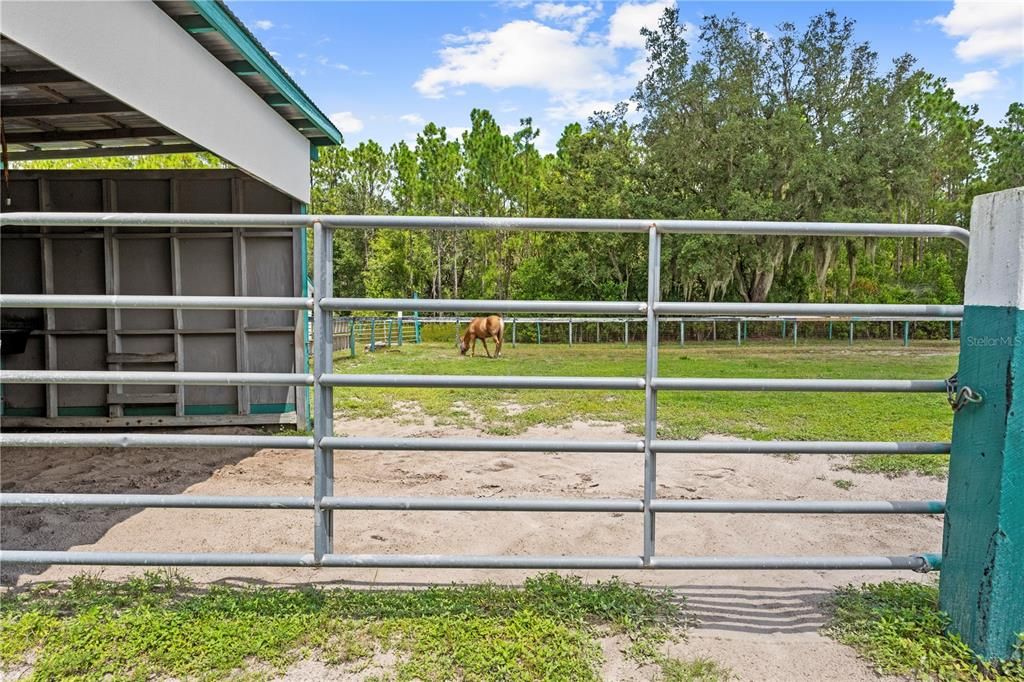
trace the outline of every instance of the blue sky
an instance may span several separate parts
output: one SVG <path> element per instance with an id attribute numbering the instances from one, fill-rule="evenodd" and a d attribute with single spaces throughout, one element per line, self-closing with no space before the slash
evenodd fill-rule
<path id="1" fill-rule="evenodd" d="M 857 21 L 857 38 L 871 42 L 883 70 L 899 53 L 915 54 L 922 68 L 948 79 L 963 102 L 977 103 L 986 122 L 997 123 L 1010 103 L 1024 98 L 1024 1 L 1008 0 L 1001 2 L 717 2 L 702 0 L 665 0 L 601 3 L 506 0 L 495 2 L 252 2 L 228 0 L 231 7 L 338 126 L 349 145 L 371 138 L 387 146 L 401 139 L 412 140 L 425 121 L 433 121 L 458 134 L 469 122 L 469 111 L 475 107 L 490 109 L 502 126 L 511 129 L 529 115 L 542 132 L 539 147 L 550 152 L 565 125 L 628 97 L 644 67 L 640 27 L 655 24 L 665 5 L 678 3 L 682 20 L 696 26 L 705 14 L 732 14 L 769 32 L 783 20 L 802 26 L 809 17 L 831 8 Z"/>

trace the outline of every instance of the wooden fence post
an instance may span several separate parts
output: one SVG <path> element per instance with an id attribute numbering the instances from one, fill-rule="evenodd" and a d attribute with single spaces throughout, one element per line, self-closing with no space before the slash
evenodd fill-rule
<path id="1" fill-rule="evenodd" d="M 971 215 L 971 239 L 965 288 L 965 308 L 961 331 L 958 384 L 983 397 L 980 403 L 968 402 L 955 414 L 944 527 L 940 606 L 951 618 L 949 630 L 959 635 L 983 659 L 1009 659 L 1024 625 L 1024 412 L 1024 187 L 975 197 Z"/>

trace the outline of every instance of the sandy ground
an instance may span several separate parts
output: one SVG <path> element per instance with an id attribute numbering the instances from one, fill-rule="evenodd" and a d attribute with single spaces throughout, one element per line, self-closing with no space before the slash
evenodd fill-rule
<path id="1" fill-rule="evenodd" d="M 889 579 L 927 579 L 916 574 L 872 571 L 616 571 L 575 571 L 589 582 L 617 574 L 627 580 L 673 588 L 700 623 L 670 653 L 681 657 L 708 656 L 730 667 L 741 680 L 879 680 L 878 676 L 849 649 L 817 634 L 827 619 L 820 604 L 837 585 Z M 3 491 L 309 495 L 312 482 L 312 455 L 307 451 L 229 449 L 177 451 L 161 449 L 7 449 L 2 458 Z M 642 455 L 496 453 L 337 452 L 335 493 L 339 495 L 439 495 L 618 498 L 642 496 Z M 310 552 L 313 515 L 302 511 L 14 509 L 2 512 L 3 545 L 8 549 L 236 552 Z M 640 514 L 449 512 L 335 512 L 336 553 L 577 554 L 640 554 L 642 520 Z M 904 554 L 940 550 L 942 525 L 940 516 L 805 515 L 660 515 L 657 520 L 659 555 L 812 554 Z M 658 497 L 681 499 L 890 499 L 943 499 L 945 481 L 915 476 L 894 479 L 840 470 L 845 458 L 824 456 L 662 455 L 658 467 Z M 355 586 L 411 586 L 433 583 L 492 581 L 518 584 L 529 571 L 378 569 L 187 568 L 180 571 L 200 582 L 295 584 L 311 582 Z M 337 420 L 336 432 L 372 436 L 475 436 L 479 431 L 435 426 L 429 418 L 400 420 Z M 86 570 L 114 580 L 141 570 L 127 567 L 3 566 L 5 585 L 63 579 Z M 615 424 L 576 423 L 565 427 L 531 428 L 524 438 L 624 439 L 632 437 Z M 654 670 L 638 668 L 607 646 L 606 680 L 652 680 Z M 358 679 L 364 676 L 324 667 L 312 660 L 289 672 L 288 679 Z M 835 479 L 849 479 L 855 485 L 847 491 L 834 486 Z"/>

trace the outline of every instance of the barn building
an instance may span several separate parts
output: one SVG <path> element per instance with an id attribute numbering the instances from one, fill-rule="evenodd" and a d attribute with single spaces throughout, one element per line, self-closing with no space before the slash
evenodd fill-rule
<path id="1" fill-rule="evenodd" d="M 0 76 L 5 168 L 13 168 L 2 180 L 2 211 L 292 214 L 305 212 L 310 199 L 310 164 L 319 147 L 340 144 L 342 135 L 222 1 L 200 0 L 163 2 L 4 2 L 2 7 Z M 2 293 L 293 296 L 308 295 L 304 230 L 122 227 L 54 228 L 5 227 L 0 239 Z M 284 310 L 189 310 L 11 309 L 3 311 L 2 363 L 5 369 L 304 372 L 308 363 L 307 313 Z M 238 424 L 307 424 L 308 392 L 288 386 L 3 385 L 2 410 L 4 427 L 188 426 Z M 21 160 L 160 154 L 205 151 L 225 161 L 231 168 L 188 170 L 16 170 Z"/>

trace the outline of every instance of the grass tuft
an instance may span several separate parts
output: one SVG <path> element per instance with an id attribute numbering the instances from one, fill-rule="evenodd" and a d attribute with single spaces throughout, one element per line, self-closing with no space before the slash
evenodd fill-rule
<path id="1" fill-rule="evenodd" d="M 915 473 L 920 475 L 945 478 L 948 473 L 949 455 L 867 455 L 853 458 L 846 468 L 857 473 L 870 473 L 881 474 L 892 478 L 897 477 L 910 473 Z"/>
<path id="2" fill-rule="evenodd" d="M 684 626 L 682 607 L 667 594 L 616 580 L 585 585 L 579 578 L 545 574 L 527 580 L 521 589 L 490 584 L 397 590 L 243 588 L 223 586 L 198 589 L 176 574 L 163 572 L 115 583 L 84 575 L 62 585 L 48 583 L 0 599 L 0 660 L 5 668 L 31 665 L 33 679 L 127 680 L 168 677 L 187 679 L 236 679 L 243 669 L 279 672 L 298 660 L 314 654 L 327 665 L 367 664 L 378 650 L 396 653 L 395 674 L 398 680 L 598 680 L 602 657 L 598 639 L 610 630 L 645 644 L 662 642 Z"/>
<path id="3" fill-rule="evenodd" d="M 872 663 L 881 674 L 912 675 L 921 680 L 960 681 L 964 680 L 1018 682 L 1024 680 L 1024 663 L 1020 660 L 1024 649 L 1024 632 L 1021 637 L 1014 660 L 992 663 L 980 661 L 959 637 L 944 632 L 949 619 L 938 607 L 938 588 L 934 585 L 893 581 L 849 587 L 839 590 L 831 600 L 832 618 L 825 632 L 837 641 L 852 646 Z"/>
<path id="4" fill-rule="evenodd" d="M 733 679 L 731 671 L 713 660 L 705 658 L 698 658 L 690 660 L 667 658 L 661 662 L 662 674 L 660 679 L 664 682 L 727 682 Z"/>

